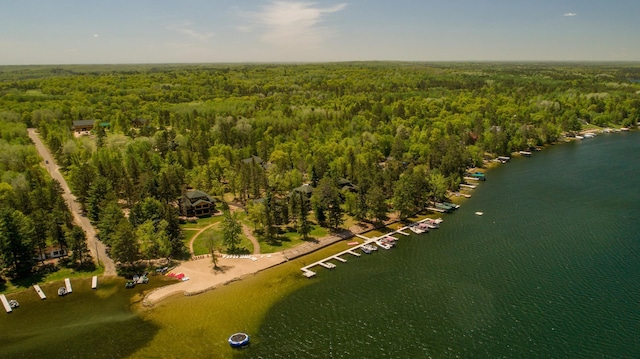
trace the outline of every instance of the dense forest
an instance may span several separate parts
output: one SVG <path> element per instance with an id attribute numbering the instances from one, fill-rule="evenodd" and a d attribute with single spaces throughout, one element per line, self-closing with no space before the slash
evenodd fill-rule
<path id="1" fill-rule="evenodd" d="M 69 247 L 77 234 L 57 195 L 56 183 L 46 178 L 26 134 L 26 127 L 36 127 L 57 159 L 86 213 L 99 230 L 100 239 L 112 247 L 115 259 L 125 262 L 176 255 L 184 251 L 179 224 L 178 203 L 188 189 L 198 189 L 213 195 L 223 208 L 229 202 L 244 206 L 262 241 L 276 242 L 280 228 L 287 225 L 306 238 L 312 221 L 327 228 L 339 229 L 347 218 L 357 221 L 383 221 L 391 211 L 405 218 L 459 187 L 468 168 L 483 165 L 483 160 L 558 141 L 585 128 L 634 126 L 640 119 L 640 66 L 632 64 L 584 64 L 339 63 L 323 64 L 52 66 L 0 67 L 0 247 L 3 269 L 21 272 L 30 270 L 36 263 L 28 253 L 64 239 Z M 89 120 L 95 123 L 90 133 L 73 133 L 73 121 Z"/>

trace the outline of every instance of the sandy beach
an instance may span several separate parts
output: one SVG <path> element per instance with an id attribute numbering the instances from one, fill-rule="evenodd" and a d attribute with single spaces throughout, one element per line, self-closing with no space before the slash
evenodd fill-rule
<path id="1" fill-rule="evenodd" d="M 183 273 L 185 277 L 189 277 L 189 280 L 180 282 L 159 288 L 146 295 L 143 303 L 148 306 L 152 306 L 163 299 L 176 294 L 193 295 L 201 293 L 240 279 L 246 276 L 256 273 L 284 262 L 287 260 L 283 254 L 279 252 L 270 254 L 254 255 L 255 260 L 248 258 L 225 258 L 222 256 L 218 258 L 218 269 L 214 271 L 212 261 L 210 257 L 205 257 L 200 259 L 187 261 L 181 263 L 169 272 L 174 274 Z"/>

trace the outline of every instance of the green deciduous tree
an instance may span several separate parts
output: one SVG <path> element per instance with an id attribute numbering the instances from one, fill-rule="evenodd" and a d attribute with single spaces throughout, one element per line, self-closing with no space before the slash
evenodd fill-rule
<path id="1" fill-rule="evenodd" d="M 223 216 L 224 216 L 222 224 L 222 236 L 223 244 L 227 247 L 229 252 L 233 253 L 238 250 L 238 246 L 240 242 L 240 233 L 242 233 L 242 226 L 235 213 L 231 213 L 229 210 L 225 210 Z"/>

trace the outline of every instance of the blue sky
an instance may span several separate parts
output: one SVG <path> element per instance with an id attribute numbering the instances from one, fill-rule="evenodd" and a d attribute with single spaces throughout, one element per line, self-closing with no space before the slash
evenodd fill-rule
<path id="1" fill-rule="evenodd" d="M 195 62 L 273 62 L 383 60 L 441 61 L 640 61 L 640 0 L 388 0 L 287 1 L 281 0 L 120 0 L 101 1 L 81 0 L 1 0 L 0 5 L 0 64 L 156 63 Z"/>

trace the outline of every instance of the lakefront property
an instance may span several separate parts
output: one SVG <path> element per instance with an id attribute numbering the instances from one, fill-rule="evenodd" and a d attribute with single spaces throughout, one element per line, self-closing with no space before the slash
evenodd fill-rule
<path id="1" fill-rule="evenodd" d="M 479 316 L 456 325 L 475 330 L 490 322 L 497 284 L 475 285 L 481 271 L 509 266 L 515 273 L 526 258 L 513 261 L 510 252 L 488 264 L 482 261 L 483 249 L 458 235 L 469 226 L 493 232 L 505 242 L 513 238 L 500 234 L 518 223 L 504 226 L 484 194 L 494 181 L 493 167 L 508 163 L 498 178 L 513 165 L 540 163 L 550 144 L 572 142 L 563 146 L 589 146 L 605 136 L 586 141 L 604 128 L 635 128 L 638 121 L 637 83 L 625 82 L 636 68 L 591 65 L 515 64 L 336 63 L 332 64 L 135 66 L 114 70 L 97 66 L 73 67 L 72 73 L 40 69 L 37 77 L 22 79 L 19 70 L 0 73 L 5 92 L 0 93 L 1 119 L 0 196 L 1 273 L 6 314 L 1 328 L 17 326 L 27 331 L 28 317 L 42 317 L 54 323 L 72 302 L 86 318 L 104 297 L 119 305 L 104 304 L 104 321 L 120 341 L 134 334 L 130 328 L 143 327 L 141 344 L 127 343 L 128 352 L 145 358 L 168 346 L 167 329 L 136 322 L 147 313 L 163 313 L 162 320 L 173 320 L 163 307 L 180 308 L 214 297 L 221 306 L 205 305 L 221 319 L 215 328 L 203 324 L 210 339 L 202 350 L 240 346 L 245 348 L 282 356 L 285 348 L 262 349 L 269 340 L 264 331 L 279 332 L 266 308 L 304 287 L 322 286 L 323 298 L 306 298 L 309 306 L 304 316 L 291 321 L 322 320 L 313 310 L 324 313 L 326 303 L 339 300 L 334 309 L 350 311 L 350 303 L 387 303 L 386 293 L 395 293 L 397 312 L 409 307 L 416 313 L 430 313 L 432 302 L 449 308 L 452 322 L 473 312 Z M 459 272 L 450 266 L 461 243 L 475 248 L 478 258 L 469 253 Z M 425 281 L 420 265 L 448 278 L 449 282 Z M 439 296 L 428 303 L 419 300 L 427 295 L 410 283 L 450 298 L 443 304 Z M 11 334 L 16 353 L 34 354 L 39 347 L 21 348 L 17 334 Z M 222 294 L 253 310 L 229 309 Z M 369 329 L 369 319 L 348 315 L 350 322 Z M 262 329 L 256 319 L 244 319 L 259 313 L 270 328 Z M 146 308 L 129 316 L 130 300 Z M 348 302 L 332 286 L 351 289 Z M 71 341 L 76 346 L 90 349 L 79 336 Z M 116 312 L 126 326 L 107 319 Z M 44 332 L 57 343 L 57 332 L 45 328 Z M 370 278 L 378 279 L 384 290 L 375 290 Z M 97 348 L 117 357 L 113 350 L 96 343 Z M 402 274 L 396 270 L 405 262 L 411 269 Z M 56 88 L 75 88 L 73 94 L 63 94 Z M 406 324 L 417 317 L 398 314 Z M 423 314 L 426 326 L 438 320 Z M 378 308 L 394 330 L 386 309 Z M 191 308 L 202 316 L 204 306 Z M 195 330 L 180 324 L 181 331 Z"/>

